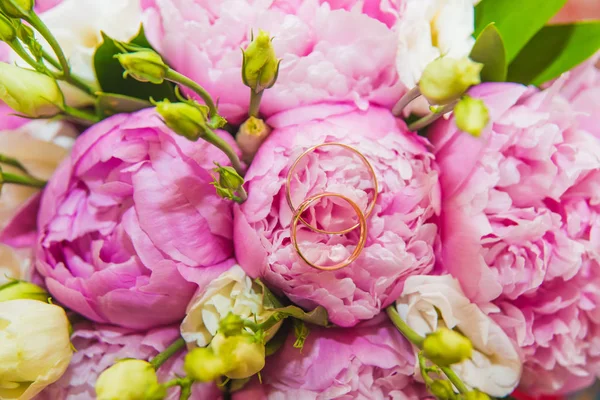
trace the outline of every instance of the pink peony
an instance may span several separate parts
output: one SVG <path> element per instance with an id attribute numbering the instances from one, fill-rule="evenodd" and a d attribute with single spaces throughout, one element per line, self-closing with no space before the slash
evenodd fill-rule
<path id="1" fill-rule="evenodd" d="M 404 280 L 412 274 L 427 274 L 434 267 L 434 251 L 437 241 L 436 216 L 440 207 L 438 175 L 432 154 L 427 151 L 425 140 L 408 131 L 404 123 L 395 119 L 387 109 L 372 107 L 362 112 L 353 105 L 333 105 L 319 104 L 276 114 L 267 121 L 274 129 L 271 135 L 258 152 L 246 176 L 249 198 L 243 205 L 235 208 L 235 224 L 234 235 L 237 260 L 250 276 L 263 278 L 273 288 L 283 292 L 294 302 L 308 309 L 320 305 L 328 309 L 330 321 L 341 326 L 350 326 L 373 317 L 384 307 L 394 302 L 401 292 Z M 290 166 L 303 151 L 314 145 L 327 142 L 340 142 L 354 147 L 366 157 L 374 168 L 379 184 L 379 196 L 373 213 L 367 222 L 368 234 L 366 245 L 358 259 L 348 267 L 335 271 L 321 271 L 314 269 L 301 260 L 290 243 L 290 225 L 292 214 L 285 197 L 285 179 Z M 339 193 L 347 196 L 364 211 L 372 199 L 373 183 L 367 169 L 356 155 L 343 148 L 325 147 L 304 158 L 296 169 L 291 186 L 292 203 L 297 207 L 307 197 L 325 192 Z M 325 235 L 310 231 L 299 224 L 298 242 L 307 258 L 321 265 L 330 265 L 347 259 L 355 248 L 358 238 L 358 228 L 346 235 Z M 340 230 L 348 227 L 355 222 L 355 212 L 342 201 L 323 199 L 311 209 L 309 221 L 327 230 Z"/>
<path id="2" fill-rule="evenodd" d="M 568 99 L 571 103 L 573 108 L 577 111 L 578 127 L 593 133 L 595 136 L 600 138 L 600 124 L 597 122 L 600 117 L 600 52 L 588 60 L 575 68 L 567 74 L 568 77 L 561 89 L 560 94 Z"/>
<path id="3" fill-rule="evenodd" d="M 328 329 L 312 327 L 302 350 L 293 347 L 295 337 L 291 333 L 280 350 L 272 356 L 267 358 L 266 368 L 261 372 L 262 385 L 255 380 L 241 391 L 234 394 L 233 400 L 292 399 L 312 400 L 323 399 L 373 400 L 392 399 L 404 400 L 425 398 L 425 387 L 413 379 L 415 358 L 411 346 L 384 317 L 378 319 L 382 322 L 372 321 L 368 326 L 351 329 Z"/>
<path id="4" fill-rule="evenodd" d="M 70 366 L 60 380 L 51 385 L 34 399 L 39 400 L 89 400 L 95 398 L 95 382 L 99 375 L 106 369 L 119 360 L 127 358 L 133 358 L 149 360 L 162 351 L 179 337 L 179 331 L 177 326 L 160 328 L 143 333 L 136 332 L 123 328 L 113 326 L 84 323 L 77 325 L 71 339 L 76 350 L 74 354 Z M 158 371 L 159 382 L 163 382 L 176 378 L 176 374 L 183 375 L 183 353 L 172 356 Z M 221 397 L 219 389 L 214 384 L 195 384 L 191 399 L 217 400 Z M 175 400 L 179 398 L 179 389 L 175 388 L 170 390 L 166 400 Z"/>
<path id="5" fill-rule="evenodd" d="M 522 387 L 532 393 L 558 394 L 575 390 L 592 382 L 599 371 L 600 342 L 598 338 L 600 315 L 596 309 L 600 301 L 599 222 L 600 141 L 578 125 L 577 114 L 557 92 L 562 80 L 544 91 L 509 83 L 481 85 L 471 90 L 472 96 L 484 99 L 490 111 L 491 122 L 480 138 L 474 138 L 457 130 L 453 119 L 439 122 L 432 129 L 432 138 L 441 172 L 440 178 L 444 197 L 442 213 L 443 262 L 449 271 L 459 279 L 466 294 L 475 302 L 493 301 L 503 311 L 493 317 L 520 346 L 524 360 Z"/>
<path id="6" fill-rule="evenodd" d="M 264 93 L 260 110 L 267 116 L 283 110 L 324 101 L 353 101 L 362 109 L 367 109 L 368 102 L 389 106 L 399 99 L 404 90 L 395 68 L 396 58 L 397 35 L 390 27 L 394 22 L 403 1 L 393 6 L 386 0 L 368 0 L 360 4 L 355 0 L 279 0 L 264 2 L 253 0 L 144 0 L 146 33 L 150 41 L 166 58 L 174 68 L 198 82 L 212 95 L 219 98 L 220 109 L 224 116 L 234 122 L 240 122 L 247 112 L 250 92 L 241 79 L 242 54 L 240 49 L 249 43 L 251 31 L 265 30 L 275 37 L 273 42 L 277 56 L 283 60 L 276 85 Z"/>
<path id="7" fill-rule="evenodd" d="M 231 204 L 216 195 L 209 170 L 214 166 L 213 161 L 227 164 L 225 155 L 205 141 L 192 142 L 169 131 L 151 109 L 129 115 L 117 115 L 95 125 L 78 139 L 69 158 L 60 166 L 44 191 L 38 221 L 37 267 L 53 297 L 64 305 L 97 322 L 108 322 L 127 327 L 142 329 L 175 322 L 183 318 L 186 306 L 197 287 L 183 278 L 195 280 L 199 276 L 207 280 L 219 275 L 225 267 L 223 263 L 232 253 L 232 217 Z M 233 145 L 233 139 L 223 132 L 223 137 Z M 207 268 L 219 264 L 221 268 Z"/>
<path id="8" fill-rule="evenodd" d="M 568 0 L 566 4 L 552 20 L 553 23 L 564 23 L 575 22 L 583 20 L 589 20 L 600 19 L 600 2 L 597 0 Z"/>

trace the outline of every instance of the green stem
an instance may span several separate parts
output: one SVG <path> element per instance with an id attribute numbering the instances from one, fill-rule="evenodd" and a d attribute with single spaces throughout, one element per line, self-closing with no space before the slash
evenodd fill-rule
<path id="1" fill-rule="evenodd" d="M 240 187 L 237 191 L 240 201 L 237 202 L 240 203 L 240 204 L 246 201 L 248 197 L 247 193 L 243 187 L 244 186 L 240 186 Z"/>
<path id="2" fill-rule="evenodd" d="M 206 141 L 212 144 L 224 152 L 232 163 L 232 166 L 240 176 L 244 177 L 244 171 L 242 167 L 240 159 L 230 145 L 224 140 L 217 135 L 209 128 L 205 126 L 204 128 L 204 133 L 201 137 Z"/>
<path id="3" fill-rule="evenodd" d="M 169 346 L 163 351 L 155 356 L 149 363 L 157 370 L 172 356 L 179 351 L 185 346 L 185 342 L 183 338 L 179 338 Z"/>
<path id="4" fill-rule="evenodd" d="M 90 86 L 81 78 L 71 73 L 67 76 L 57 76 L 56 78 L 67 82 L 71 84 L 81 90 L 90 95 L 95 95 L 96 90 Z M 59 62 L 50 54 L 46 51 L 42 49 L 42 54 L 43 58 L 51 64 L 55 68 L 60 70 L 61 66 Z"/>
<path id="5" fill-rule="evenodd" d="M 43 188 L 47 182 L 42 180 L 37 179 L 33 177 L 14 174 L 6 172 L 2 172 L 0 175 L 2 185 L 3 184 L 17 184 L 37 188 Z"/>
<path id="6" fill-rule="evenodd" d="M 423 352 L 419 352 L 418 355 L 418 359 L 420 371 L 425 384 L 429 387 L 433 383 L 433 379 L 429 376 L 428 371 L 427 373 L 426 359 L 422 353 Z"/>
<path id="7" fill-rule="evenodd" d="M 218 114 L 217 109 L 213 100 L 209 93 L 202 87 L 194 81 L 184 75 L 177 72 L 171 69 L 168 69 L 165 76 L 165 79 L 169 80 L 169 81 L 183 85 L 191 89 L 200 96 L 209 109 L 209 119 L 211 119 Z"/>
<path id="8" fill-rule="evenodd" d="M 444 106 L 438 111 L 430 114 L 416 121 L 407 127 L 412 131 L 416 131 L 426 127 L 441 117 L 445 114 L 453 110 L 457 103 L 456 101 L 451 103 Z"/>
<path id="9" fill-rule="evenodd" d="M 96 123 L 100 120 L 98 116 L 94 114 L 68 106 L 64 105 L 62 108 L 63 113 L 68 116 L 72 117 L 78 122 L 85 125 L 92 125 Z"/>
<path id="10" fill-rule="evenodd" d="M 70 74 L 70 68 L 67 59 L 58 42 L 48 28 L 35 12 L 32 12 L 24 19 L 28 22 L 41 34 L 48 43 L 53 50 L 57 57 L 62 71 L 62 75 L 66 80 Z"/>
<path id="11" fill-rule="evenodd" d="M 254 89 L 251 89 L 251 93 L 249 109 L 249 116 L 252 117 L 258 118 L 259 114 L 259 110 L 262 97 L 264 90 L 261 91 L 257 93 Z"/>
<path id="12" fill-rule="evenodd" d="M 418 85 L 412 89 L 407 92 L 396 104 L 393 108 L 392 112 L 394 116 L 400 116 L 404 108 L 411 102 L 417 98 L 421 93 Z"/>
<path id="13" fill-rule="evenodd" d="M 421 349 L 423 344 L 424 338 L 417 333 L 409 327 L 399 315 L 397 311 L 394 306 L 390 306 L 386 308 L 386 312 L 390 319 L 399 331 L 413 344 L 418 348 Z"/>
<path id="14" fill-rule="evenodd" d="M 15 51 L 15 53 L 20 57 L 32 67 L 37 70 L 39 71 L 40 67 L 39 63 L 28 53 L 18 40 L 15 40 L 7 44 Z"/>
<path id="15" fill-rule="evenodd" d="M 189 378 L 185 378 L 180 384 L 181 390 L 179 400 L 188 400 L 190 397 L 192 393 L 192 387 L 194 382 Z"/>
<path id="16" fill-rule="evenodd" d="M 444 373 L 447 377 L 450 382 L 457 388 L 460 393 L 465 393 L 469 392 L 469 390 L 466 386 L 451 368 L 447 367 L 440 367 L 440 368 Z"/>
<path id="17" fill-rule="evenodd" d="M 24 166 L 16 159 L 5 155 L 4 154 L 0 154 L 0 163 L 12 166 L 18 169 L 27 174 L 28 174 L 28 172 Z"/>

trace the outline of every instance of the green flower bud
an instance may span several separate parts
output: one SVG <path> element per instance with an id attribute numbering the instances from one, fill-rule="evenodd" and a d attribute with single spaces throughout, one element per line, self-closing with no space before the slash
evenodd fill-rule
<path id="1" fill-rule="evenodd" d="M 461 396 L 463 400 L 490 400 L 490 396 L 485 393 L 481 392 L 477 390 L 473 390 L 475 391 L 470 391 L 466 393 Z"/>
<path id="2" fill-rule="evenodd" d="M 210 347 L 204 348 L 195 348 L 187 354 L 184 360 L 184 369 L 188 376 L 193 379 L 200 382 L 207 382 L 215 380 L 224 374 L 226 369 L 224 360 L 215 354 L 214 350 Z"/>
<path id="3" fill-rule="evenodd" d="M 162 400 L 166 395 L 166 388 L 159 384 L 155 371 L 151 364 L 142 360 L 128 359 L 118 362 L 106 370 L 98 377 L 95 388 L 96 390 L 97 400 Z"/>
<path id="4" fill-rule="evenodd" d="M 483 65 L 472 61 L 468 58 L 456 59 L 448 57 L 443 57 L 435 60 L 427 65 L 420 79 L 419 86 L 421 92 L 431 104 L 444 105 L 460 98 L 469 87 L 481 83 L 480 75 Z"/>
<path id="5" fill-rule="evenodd" d="M 38 300 L 44 302 L 48 302 L 49 295 L 44 289 L 34 284 L 24 281 L 18 281 L 14 280 L 0 287 L 0 302 L 19 299 L 25 299 Z"/>
<path id="6" fill-rule="evenodd" d="M 142 82 L 150 82 L 156 84 L 160 84 L 164 81 L 168 68 L 158 53 L 151 50 L 143 50 L 132 53 L 116 54 L 115 56 L 121 64 L 125 71 L 123 75 L 125 79 L 129 74 L 135 79 Z"/>
<path id="7" fill-rule="evenodd" d="M 227 166 L 222 166 L 218 163 L 214 163 L 218 166 L 213 170 L 219 174 L 219 184 L 221 187 L 229 189 L 235 191 L 239 189 L 243 184 L 244 180 L 236 171 L 233 167 Z"/>
<path id="8" fill-rule="evenodd" d="M 454 109 L 454 112 L 456 124 L 459 129 L 472 135 L 478 137 L 489 122 L 489 112 L 483 100 L 473 98 L 469 96 L 464 96 L 459 102 Z"/>
<path id="9" fill-rule="evenodd" d="M 25 17 L 30 13 L 33 8 L 34 4 L 34 0 L 0 0 L 0 8 L 4 13 L 10 17 L 17 18 L 21 18 Z"/>
<path id="10" fill-rule="evenodd" d="M 445 380 L 436 380 L 430 385 L 429 389 L 434 396 L 440 400 L 451 400 L 456 398 L 456 396 L 451 383 Z"/>
<path id="11" fill-rule="evenodd" d="M 252 41 L 243 53 L 242 78 L 245 85 L 249 87 L 257 93 L 271 87 L 275 84 L 278 75 L 279 67 L 279 60 L 276 58 L 274 49 L 272 45 L 272 40 L 267 32 L 260 30 L 258 36 L 252 40 Z"/>
<path id="12" fill-rule="evenodd" d="M 250 163 L 261 145 L 269 135 L 272 129 L 267 125 L 265 123 L 262 119 L 250 116 L 241 126 L 236 137 L 236 141 L 243 154 L 243 159 L 246 163 Z"/>
<path id="13" fill-rule="evenodd" d="M 43 74 L 31 70 L 25 69 L 6 63 L 0 63 L 0 99 L 16 111 L 30 117 L 50 117 L 59 114 L 64 103 L 63 95 L 58 86 L 55 80 Z"/>
<path id="14" fill-rule="evenodd" d="M 226 337 L 222 333 L 218 333 L 212 340 L 210 346 L 214 351 L 225 363 L 225 367 L 226 371 L 224 375 L 232 379 L 242 379 L 247 378 L 259 372 L 264 368 L 265 362 L 265 346 L 252 335 L 248 334 Z"/>
<path id="15" fill-rule="evenodd" d="M 4 15 L 0 13 L 0 41 L 9 43 L 13 41 L 16 37 L 16 30 L 14 26 L 12 21 Z"/>
<path id="16" fill-rule="evenodd" d="M 226 337 L 238 335 L 242 334 L 244 327 L 244 321 L 237 315 L 230 312 L 228 315 L 219 322 L 219 332 L 223 333 Z"/>
<path id="17" fill-rule="evenodd" d="M 472 345 L 469 339 L 459 333 L 446 328 L 440 328 L 436 331 L 427 335 L 423 343 L 423 352 L 424 356 L 436 364 L 443 367 L 460 362 L 471 357 L 472 351 Z"/>
<path id="18" fill-rule="evenodd" d="M 207 112 L 203 109 L 183 102 L 173 103 L 166 100 L 156 104 L 156 109 L 163 119 L 166 125 L 176 133 L 192 141 L 196 141 L 203 136 L 206 125 Z"/>

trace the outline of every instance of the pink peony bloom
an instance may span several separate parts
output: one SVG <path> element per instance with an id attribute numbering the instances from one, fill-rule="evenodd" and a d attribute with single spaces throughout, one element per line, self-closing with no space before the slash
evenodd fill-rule
<path id="1" fill-rule="evenodd" d="M 436 216 L 440 207 L 438 175 L 432 154 L 427 151 L 425 140 L 408 131 L 404 123 L 395 119 L 387 109 L 372 107 L 365 111 L 357 110 L 354 105 L 331 105 L 319 104 L 277 114 L 266 121 L 275 129 L 258 152 L 246 176 L 249 198 L 244 204 L 235 208 L 235 224 L 234 235 L 237 260 L 250 276 L 263 278 L 272 288 L 282 291 L 294 302 L 308 309 L 320 305 L 328 309 L 330 321 L 341 326 L 353 326 L 361 320 L 368 320 L 400 296 L 404 279 L 413 274 L 426 274 L 433 269 L 437 235 Z M 350 265 L 337 271 L 322 271 L 314 269 L 301 260 L 290 243 L 290 227 L 292 212 L 286 201 L 285 188 L 286 175 L 292 163 L 309 147 L 326 142 L 340 142 L 354 147 L 365 156 L 373 167 L 379 183 L 379 196 L 373 213 L 367 221 L 368 239 L 360 257 Z M 307 197 L 326 192 L 340 193 L 354 201 L 362 210 L 366 210 L 373 197 L 373 183 L 367 169 L 351 151 L 337 147 L 325 147 L 305 157 L 296 169 L 290 191 L 293 203 L 296 207 Z M 330 265 L 347 259 L 354 250 L 358 239 L 358 228 L 346 235 L 328 235 L 312 232 L 299 223 L 298 242 L 307 258 L 321 265 Z M 311 208 L 309 221 L 313 226 L 318 222 L 323 230 L 339 230 L 353 225 L 356 213 L 342 201 L 324 199 Z"/>
<path id="2" fill-rule="evenodd" d="M 553 23 L 564 23 L 575 22 L 585 20 L 589 20 L 600 19 L 600 2 L 597 0 L 568 0 L 566 4 L 552 20 Z"/>
<path id="3" fill-rule="evenodd" d="M 398 77 L 395 66 L 396 60 L 397 34 L 389 27 L 394 23 L 403 0 L 393 7 L 388 0 L 367 0 L 361 5 L 355 0 L 279 0 L 264 2 L 253 0 L 144 0 L 142 5 L 146 8 L 144 25 L 149 40 L 174 68 L 198 82 L 212 95 L 219 98 L 220 112 L 233 122 L 238 122 L 246 116 L 249 103 L 249 88 L 244 85 L 241 78 L 242 53 L 239 49 L 249 43 L 251 31 L 265 30 L 275 37 L 273 43 L 277 56 L 283 60 L 276 85 L 264 93 L 260 109 L 267 117 L 279 111 L 324 101 L 353 101 L 362 109 L 367 109 L 368 102 L 390 106 L 401 97 L 405 89 Z"/>
<path id="4" fill-rule="evenodd" d="M 371 321 L 368 326 L 349 329 L 328 329 L 312 327 L 302 350 L 293 347 L 295 337 L 291 333 L 280 350 L 272 356 L 267 358 L 266 368 L 261 372 L 262 385 L 255 380 L 241 391 L 234 394 L 233 400 L 271 400 L 294 399 L 310 400 L 325 399 L 369 400 L 396 399 L 400 400 L 421 399 L 427 395 L 424 386 L 413 379 L 415 359 L 411 346 L 385 318 L 378 318 L 379 321 Z"/>
<path id="5" fill-rule="evenodd" d="M 169 131 L 150 108 L 131 115 L 117 115 L 95 125 L 78 139 L 69 158 L 58 169 L 44 191 L 38 221 L 37 267 L 53 297 L 64 305 L 97 322 L 108 322 L 127 327 L 143 329 L 174 322 L 183 318 L 186 306 L 197 287 L 183 278 L 195 280 L 199 277 L 209 280 L 219 275 L 226 266 L 222 264 L 232 253 L 232 217 L 231 204 L 216 195 L 209 170 L 214 166 L 213 161 L 228 164 L 225 155 L 207 142 L 192 142 Z M 224 132 L 223 137 L 233 145 L 233 139 Z"/>
<path id="6" fill-rule="evenodd" d="M 560 92 L 561 95 L 569 100 L 573 108 L 577 111 L 578 127 L 594 134 L 595 136 L 600 138 L 600 124 L 597 122 L 600 117 L 600 52 L 588 60 L 575 68 L 567 74 L 568 77 Z"/>
<path id="7" fill-rule="evenodd" d="M 39 400 L 88 400 L 96 398 L 95 391 L 95 384 L 98 377 L 102 372 L 119 360 L 127 358 L 150 360 L 179 337 L 178 326 L 160 328 L 141 333 L 114 326 L 83 323 L 76 327 L 71 339 L 76 351 L 73 356 L 70 366 L 60 380 L 49 386 L 34 399 Z M 175 378 L 176 374 L 183 375 L 183 353 L 171 357 L 158 371 L 159 382 L 165 382 Z M 221 397 L 219 389 L 214 384 L 195 384 L 191 399 L 199 399 L 216 400 Z M 165 400 L 175 400 L 179 398 L 179 388 L 172 388 Z"/>
<path id="8" fill-rule="evenodd" d="M 457 130 L 453 119 L 439 122 L 432 129 L 432 138 L 441 172 L 440 178 L 444 197 L 442 213 L 443 264 L 460 281 L 465 292 L 472 300 L 479 302 L 493 301 L 503 311 L 492 316 L 520 346 L 524 361 L 524 370 L 521 386 L 531 393 L 559 394 L 575 390 L 592 382 L 599 370 L 600 342 L 598 338 L 600 315 L 596 309 L 600 301 L 599 222 L 600 141 L 578 125 L 577 114 L 557 92 L 563 81 L 544 91 L 509 83 L 481 85 L 471 90 L 472 96 L 484 99 L 490 111 L 491 122 L 480 138 L 474 138 Z"/>

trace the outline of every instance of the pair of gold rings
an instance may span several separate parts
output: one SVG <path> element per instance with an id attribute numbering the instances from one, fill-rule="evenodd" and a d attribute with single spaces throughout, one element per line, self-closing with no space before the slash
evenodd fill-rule
<path id="1" fill-rule="evenodd" d="M 289 206 L 293 213 L 291 228 L 291 240 L 295 250 L 302 260 L 312 267 L 320 270 L 329 271 L 337 270 L 345 267 L 349 265 L 357 259 L 364 248 L 367 236 L 367 226 L 366 221 L 373 212 L 376 202 L 378 194 L 378 182 L 373 167 L 362 153 L 350 146 L 342 143 L 322 143 L 309 148 L 298 157 L 289 169 L 286 180 L 286 198 Z M 326 192 L 311 196 L 306 199 L 296 208 L 293 203 L 291 197 L 291 179 L 298 164 L 303 158 L 317 149 L 325 146 L 334 146 L 341 147 L 352 152 L 359 157 L 362 162 L 366 167 L 373 183 L 374 194 L 364 213 L 356 203 L 346 196 L 336 193 Z M 360 227 L 360 234 L 358 242 L 352 254 L 345 260 L 334 265 L 328 266 L 317 265 L 306 258 L 298 245 L 297 234 L 298 224 L 301 223 L 314 232 L 333 235 L 338 234 L 346 234 Z M 308 223 L 301 215 L 322 198 L 335 197 L 341 199 L 350 205 L 354 210 L 358 218 L 358 222 L 349 228 L 338 231 L 331 231 L 319 228 Z"/>

